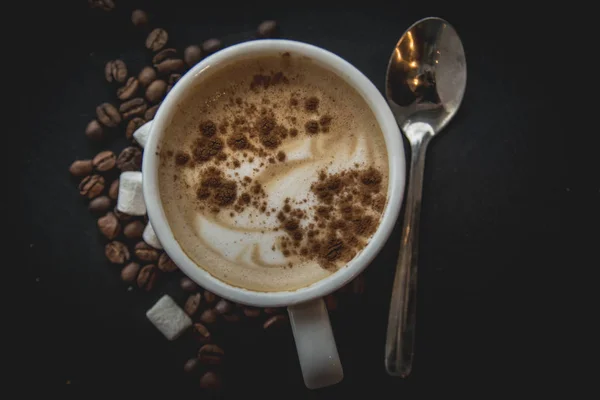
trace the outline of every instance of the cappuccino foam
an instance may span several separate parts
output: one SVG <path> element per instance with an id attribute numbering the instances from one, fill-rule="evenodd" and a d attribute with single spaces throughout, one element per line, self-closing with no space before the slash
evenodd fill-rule
<path id="1" fill-rule="evenodd" d="M 330 275 L 346 264 L 361 251 L 377 228 L 387 200 L 388 182 L 388 160 L 384 137 L 373 113 L 361 95 L 341 78 L 307 58 L 286 53 L 239 61 L 212 71 L 210 67 L 203 72 L 204 76 L 177 106 L 160 144 L 159 187 L 164 210 L 171 229 L 182 250 L 200 267 L 215 277 L 234 286 L 262 292 L 293 290 L 308 286 Z"/>

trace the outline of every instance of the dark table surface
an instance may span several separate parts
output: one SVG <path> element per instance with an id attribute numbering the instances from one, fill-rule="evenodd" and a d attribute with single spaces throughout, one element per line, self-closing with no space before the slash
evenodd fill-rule
<path id="1" fill-rule="evenodd" d="M 18 201 L 25 227 L 19 239 L 27 260 L 28 313 L 27 348 L 35 359 L 22 370 L 40 386 L 71 384 L 108 388 L 197 391 L 197 385 L 188 381 L 182 372 L 183 362 L 194 353 L 195 346 L 186 339 L 168 343 L 145 317 L 145 311 L 164 293 L 177 293 L 175 281 L 147 293 L 128 289 L 119 279 L 119 268 L 109 265 L 103 254 L 104 241 L 66 169 L 74 159 L 92 157 L 102 146 L 90 144 L 83 132 L 98 103 L 114 100 L 114 90 L 103 80 L 104 62 L 122 57 L 134 71 L 149 62 L 150 55 L 143 46 L 144 38 L 128 21 L 134 5 L 152 12 L 154 25 L 167 28 L 177 49 L 215 36 L 228 45 L 251 39 L 258 23 L 265 19 L 279 20 L 284 38 L 308 42 L 332 51 L 361 69 L 382 91 L 387 60 L 396 41 L 411 23 L 430 14 L 444 17 L 454 25 L 464 41 L 468 66 L 468 88 L 458 117 L 430 144 L 426 166 L 421 223 L 417 345 L 414 372 L 406 381 L 385 375 L 383 352 L 392 278 L 399 244 L 399 223 L 386 246 L 366 272 L 366 293 L 333 315 L 333 325 L 345 373 L 345 381 L 334 387 L 312 392 L 304 388 L 290 331 L 274 335 L 232 330 L 223 333 L 228 359 L 225 376 L 227 397 L 283 393 L 322 398 L 352 394 L 377 388 L 397 396 L 419 390 L 447 391 L 451 387 L 483 389 L 482 395 L 498 387 L 515 387 L 538 376 L 547 354 L 537 324 L 547 313 L 539 296 L 544 270 L 556 266 L 562 220 L 561 205 L 569 191 L 561 163 L 554 156 L 562 153 L 556 127 L 549 118 L 552 96 L 533 67 L 535 60 L 548 54 L 548 45 L 533 53 L 527 44 L 540 38 L 534 26 L 521 14 L 478 6 L 489 19 L 475 18 L 447 3 L 390 5 L 385 8 L 322 7 L 285 9 L 285 4 L 261 7 L 220 3 L 209 10 L 203 2 L 117 2 L 117 9 L 109 13 L 89 9 L 85 1 L 45 5 L 27 25 L 47 42 L 34 52 L 26 51 L 25 73 L 34 77 L 19 96 L 25 143 L 21 157 Z M 125 141 L 115 141 L 111 147 L 121 149 Z"/>

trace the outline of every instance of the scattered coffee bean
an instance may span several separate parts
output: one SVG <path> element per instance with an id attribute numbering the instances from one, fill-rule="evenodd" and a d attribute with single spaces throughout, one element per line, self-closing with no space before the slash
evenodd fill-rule
<path id="1" fill-rule="evenodd" d="M 178 268 L 177 266 L 170 258 L 165 252 L 163 252 L 160 257 L 158 263 L 158 267 L 161 271 L 166 272 L 173 272 L 177 270 Z"/>
<path id="2" fill-rule="evenodd" d="M 220 365 L 223 363 L 225 354 L 222 348 L 215 344 L 204 344 L 199 350 L 198 354 L 198 358 L 199 362 L 205 365 Z"/>
<path id="3" fill-rule="evenodd" d="M 264 322 L 263 327 L 266 330 L 272 330 L 284 326 L 287 321 L 287 316 L 282 314 L 278 315 L 275 315 L 271 317 Z"/>
<path id="4" fill-rule="evenodd" d="M 254 318 L 259 316 L 261 315 L 261 311 L 259 308 L 249 307 L 244 307 L 243 311 L 244 315 L 245 315 L 250 318 Z"/>
<path id="5" fill-rule="evenodd" d="M 152 67 L 146 66 L 141 71 L 138 76 L 138 80 L 140 84 L 144 87 L 146 87 L 152 82 L 156 79 L 157 75 L 155 70 Z"/>
<path id="6" fill-rule="evenodd" d="M 200 47 L 195 45 L 192 45 L 187 47 L 184 51 L 184 59 L 186 63 L 190 67 L 194 66 L 196 64 L 201 60 L 202 56 L 202 51 Z"/>
<path id="7" fill-rule="evenodd" d="M 90 139 L 96 141 L 103 139 L 104 135 L 104 131 L 102 127 L 98 121 L 94 119 L 94 120 L 90 121 L 87 126 L 85 132 L 86 136 Z"/>
<path id="8" fill-rule="evenodd" d="M 145 95 L 146 99 L 151 103 L 155 103 L 161 100 L 164 96 L 166 92 L 167 87 L 167 83 L 162 80 L 156 80 L 150 84 L 147 89 Z"/>
<path id="9" fill-rule="evenodd" d="M 115 179 L 111 184 L 109 188 L 108 195 L 112 200 L 116 200 L 118 199 L 119 185 L 119 179 Z"/>
<path id="10" fill-rule="evenodd" d="M 87 197 L 88 199 L 92 199 L 100 195 L 104 189 L 105 185 L 105 180 L 103 176 L 97 175 L 89 175 L 80 182 L 79 186 L 79 190 L 81 195 Z"/>
<path id="11" fill-rule="evenodd" d="M 354 294 L 360 294 L 364 293 L 365 286 L 364 277 L 363 275 L 360 275 L 354 279 L 351 284 L 352 286 L 352 290 Z"/>
<path id="12" fill-rule="evenodd" d="M 137 276 L 140 269 L 140 265 L 136 262 L 132 262 L 128 264 L 121 270 L 121 279 L 125 282 L 131 283 L 135 281 Z"/>
<path id="13" fill-rule="evenodd" d="M 130 260 L 130 253 L 126 245 L 121 242 L 117 241 L 112 241 L 105 246 L 105 255 L 110 262 L 116 264 L 123 264 Z"/>
<path id="14" fill-rule="evenodd" d="M 338 303 L 337 298 L 333 295 L 329 294 L 331 295 L 326 296 L 324 300 L 327 308 L 330 311 L 335 311 L 337 308 Z"/>
<path id="15" fill-rule="evenodd" d="M 168 74 L 176 72 L 182 72 L 185 68 L 185 64 L 183 60 L 179 59 L 167 59 L 155 65 L 156 69 L 159 74 Z"/>
<path id="16" fill-rule="evenodd" d="M 151 246 L 146 243 L 142 241 L 136 244 L 134 250 L 135 256 L 142 261 L 151 262 L 157 261 L 159 257 L 159 252 Z"/>
<path id="17" fill-rule="evenodd" d="M 103 172 L 108 171 L 115 167 L 116 161 L 116 155 L 111 151 L 102 151 L 95 156 L 92 161 L 94 167 L 96 171 Z"/>
<path id="18" fill-rule="evenodd" d="M 213 371 L 208 371 L 202 375 L 200 379 L 199 385 L 201 389 L 216 391 L 220 389 L 222 384 L 221 378 Z"/>
<path id="19" fill-rule="evenodd" d="M 200 306 L 202 297 L 201 296 L 199 292 L 198 293 L 192 294 L 188 297 L 184 306 L 184 310 L 190 317 L 194 316 L 197 312 Z"/>
<path id="20" fill-rule="evenodd" d="M 155 265 L 150 264 L 143 267 L 139 272 L 137 279 L 137 283 L 138 287 L 147 291 L 152 290 L 158 278 L 158 271 Z"/>
<path id="21" fill-rule="evenodd" d="M 169 85 L 173 85 L 179 81 L 181 77 L 181 74 L 176 73 L 172 73 L 169 77 L 168 81 Z"/>
<path id="22" fill-rule="evenodd" d="M 204 323 L 209 325 L 215 323 L 217 319 L 217 314 L 214 309 L 210 308 L 209 308 L 202 313 L 200 317 L 200 321 Z"/>
<path id="23" fill-rule="evenodd" d="M 180 281 L 180 286 L 184 291 L 189 292 L 193 292 L 197 290 L 198 289 L 198 285 L 192 280 L 188 277 L 182 277 Z"/>
<path id="24" fill-rule="evenodd" d="M 126 65 L 122 60 L 110 60 L 105 66 L 105 77 L 108 82 L 112 82 L 115 81 L 121 83 L 125 82 L 128 73 Z"/>
<path id="25" fill-rule="evenodd" d="M 216 311 L 220 314 L 225 314 L 230 313 L 233 309 L 233 304 L 224 299 L 221 299 L 214 307 Z"/>
<path id="26" fill-rule="evenodd" d="M 100 231 L 104 236 L 110 240 L 114 239 L 120 234 L 121 230 L 121 226 L 116 216 L 111 212 L 109 212 L 104 216 L 98 219 L 97 224 Z"/>
<path id="27" fill-rule="evenodd" d="M 211 54 L 217 51 L 221 48 L 221 42 L 219 39 L 213 38 L 207 40 L 203 42 L 202 46 L 202 50 L 204 54 Z"/>
<path id="28" fill-rule="evenodd" d="M 234 323 L 240 321 L 241 319 L 241 317 L 239 313 L 233 312 L 234 313 L 223 314 L 222 317 L 224 320 L 230 323 Z"/>
<path id="29" fill-rule="evenodd" d="M 90 202 L 88 206 L 89 211 L 95 214 L 100 214 L 104 213 L 110 209 L 112 201 L 111 200 L 108 196 L 100 196 L 90 201 Z"/>
<path id="30" fill-rule="evenodd" d="M 75 160 L 69 168 L 69 172 L 76 177 L 80 177 L 88 175 L 92 172 L 93 168 L 92 160 Z"/>
<path id="31" fill-rule="evenodd" d="M 201 343 L 206 343 L 210 342 L 211 338 L 211 336 L 210 332 L 203 324 L 199 323 L 195 323 L 193 326 L 193 333 L 197 340 Z"/>
<path id="32" fill-rule="evenodd" d="M 147 25 L 149 19 L 147 14 L 144 10 L 137 9 L 132 12 L 131 19 L 132 22 L 135 27 L 143 27 Z"/>
<path id="33" fill-rule="evenodd" d="M 198 366 L 199 362 L 198 362 L 197 358 L 189 358 L 185 363 L 183 368 L 185 373 L 190 374 L 194 372 Z"/>
<path id="34" fill-rule="evenodd" d="M 113 212 L 121 222 L 125 222 L 130 221 L 133 217 L 133 216 L 126 213 L 122 212 L 115 207 L 113 210 Z"/>
<path id="35" fill-rule="evenodd" d="M 217 300 L 217 296 L 211 292 L 205 290 L 203 296 L 204 294 L 204 298 L 207 303 L 207 304 L 211 304 L 215 302 Z"/>
<path id="36" fill-rule="evenodd" d="M 142 154 L 141 150 L 137 147 L 130 146 L 125 148 L 119 155 L 116 162 L 117 167 L 123 172 L 128 171 L 139 171 L 141 168 L 142 158 Z"/>
<path id="37" fill-rule="evenodd" d="M 277 25 L 276 21 L 270 20 L 266 20 L 268 21 L 264 21 L 258 26 L 257 31 L 257 33 L 258 37 L 263 38 L 270 38 L 277 37 L 279 33 L 278 25 Z"/>
<path id="38" fill-rule="evenodd" d="M 119 112 L 112 104 L 108 103 L 103 103 L 96 108 L 96 112 L 98 121 L 104 125 L 111 128 L 118 126 L 121 121 L 121 116 Z"/>
<path id="39" fill-rule="evenodd" d="M 161 104 L 158 104 L 151 107 L 145 112 L 144 117 L 146 121 L 150 121 L 150 120 L 154 119 L 160 105 Z"/>
<path id="40" fill-rule="evenodd" d="M 125 102 L 120 105 L 119 110 L 123 115 L 123 118 L 128 119 L 131 117 L 143 115 L 147 108 L 147 105 L 144 99 L 140 97 L 134 98 Z"/>
<path id="41" fill-rule="evenodd" d="M 88 0 L 88 4 L 89 4 L 91 8 L 98 8 L 103 10 L 104 11 L 111 11 L 115 8 L 115 4 L 113 0 Z"/>
<path id="42" fill-rule="evenodd" d="M 167 48 L 165 49 L 164 49 L 159 52 L 153 57 L 152 62 L 155 66 L 160 63 L 166 60 L 174 58 L 178 55 L 176 49 L 172 48 Z"/>
<path id="43" fill-rule="evenodd" d="M 282 312 L 280 308 L 264 308 L 264 312 L 269 315 L 272 315 L 277 314 Z"/>
<path id="44" fill-rule="evenodd" d="M 145 43 L 147 48 L 153 51 L 157 51 L 163 48 L 166 43 L 167 43 L 168 39 L 168 34 L 165 30 L 160 28 L 156 28 L 149 34 L 147 38 Z"/>
<path id="45" fill-rule="evenodd" d="M 145 224 L 142 222 L 138 220 L 129 223 L 124 227 L 123 232 L 125 237 L 130 240 L 141 239 L 142 237 L 143 232 L 145 228 Z"/>
<path id="46" fill-rule="evenodd" d="M 125 85 L 121 87 L 117 90 L 117 97 L 121 100 L 127 100 L 133 97 L 137 92 L 139 88 L 139 83 L 138 79 L 134 77 L 129 77 Z"/>
<path id="47" fill-rule="evenodd" d="M 145 121 L 144 119 L 140 117 L 135 117 L 128 122 L 126 129 L 126 138 L 130 140 L 133 140 L 133 133 L 146 122 Z"/>

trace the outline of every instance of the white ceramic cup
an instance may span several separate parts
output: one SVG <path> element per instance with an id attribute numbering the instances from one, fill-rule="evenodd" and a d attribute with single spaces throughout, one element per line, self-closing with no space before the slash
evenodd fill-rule
<path id="1" fill-rule="evenodd" d="M 204 288 L 226 299 L 242 304 L 259 307 L 274 307 L 287 306 L 305 384 L 310 390 L 338 383 L 344 378 L 327 311 L 322 298 L 348 283 L 365 269 L 384 245 L 395 224 L 403 198 L 405 183 L 405 156 L 399 128 L 384 98 L 373 84 L 356 68 L 335 54 L 308 44 L 285 40 L 259 40 L 231 46 L 212 55 L 203 60 L 184 75 L 169 93 L 161 105 L 150 127 L 150 134 L 145 146 L 142 169 L 143 177 L 143 191 L 149 218 L 156 235 L 166 252 L 184 273 Z M 197 89 L 203 79 L 210 79 L 211 71 L 217 70 L 230 63 L 256 56 L 279 55 L 286 51 L 293 55 L 308 57 L 321 66 L 335 73 L 353 87 L 364 99 L 367 106 L 371 108 L 384 135 L 387 148 L 389 169 L 388 200 L 380 225 L 368 244 L 353 260 L 333 274 L 309 286 L 293 291 L 271 292 L 258 292 L 232 286 L 214 277 L 193 262 L 183 251 L 173 235 L 161 203 L 158 181 L 159 159 L 156 152 L 164 136 L 165 128 L 175 111 L 176 106 L 188 90 Z"/>

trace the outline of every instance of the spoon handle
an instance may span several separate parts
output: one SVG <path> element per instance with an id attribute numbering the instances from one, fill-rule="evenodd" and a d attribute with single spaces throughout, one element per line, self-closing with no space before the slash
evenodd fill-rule
<path id="1" fill-rule="evenodd" d="M 413 359 L 416 312 L 417 265 L 419 224 L 422 194 L 422 188 L 426 148 L 430 137 L 426 132 L 425 135 L 412 136 L 407 134 L 411 143 L 411 164 L 408 190 L 406 199 L 401 242 L 393 286 L 388 323 L 385 352 L 385 364 L 388 375 L 406 377 L 411 373 Z"/>

